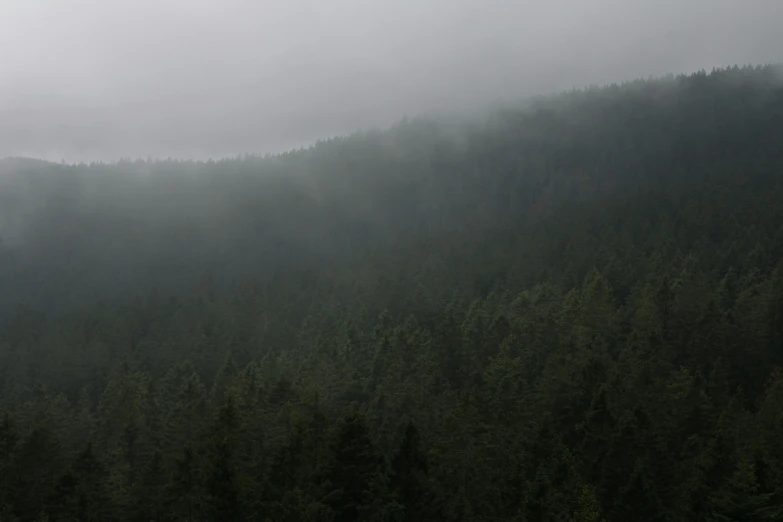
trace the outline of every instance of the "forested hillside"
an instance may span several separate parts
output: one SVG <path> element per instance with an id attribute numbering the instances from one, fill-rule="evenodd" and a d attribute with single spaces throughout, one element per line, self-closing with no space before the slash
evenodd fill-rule
<path id="1" fill-rule="evenodd" d="M 0 160 L 0 315 L 5 315 L 22 301 L 39 310 L 62 310 L 100 300 L 121 301 L 156 287 L 162 292 L 184 295 L 208 273 L 224 282 L 269 278 L 279 268 L 318 268 L 386 249 L 395 250 L 413 240 L 458 231 L 463 238 L 482 236 L 487 231 L 552 214 L 558 209 L 624 191 L 643 191 L 674 180 L 703 184 L 700 174 L 720 169 L 764 167 L 765 155 L 775 154 L 781 141 L 780 69 L 769 67 L 735 69 L 590 89 L 535 100 L 469 121 L 417 120 L 402 122 L 387 131 L 370 131 L 324 141 L 308 149 L 270 157 L 250 157 L 209 162 L 131 160 L 109 165 L 61 165 L 21 159 Z"/>
<path id="2" fill-rule="evenodd" d="M 725 69 L 581 90 L 538 99 L 471 121 L 404 120 L 390 129 L 337 138 L 288 154 L 207 162 L 128 161 L 110 165 L 58 165 L 17 158 L 0 164 L 0 520 L 98 521 L 203 520 L 314 521 L 783 521 L 783 121 L 783 70 L 770 66 Z"/>

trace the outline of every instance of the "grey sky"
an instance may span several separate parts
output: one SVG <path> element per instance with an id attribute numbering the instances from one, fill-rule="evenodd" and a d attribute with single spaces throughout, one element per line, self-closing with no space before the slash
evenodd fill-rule
<path id="1" fill-rule="evenodd" d="M 279 0 L 0 0 L 0 155 L 24 155 L 69 161 L 139 156 L 204 157 L 279 150 L 330 135 L 388 123 L 407 114 L 470 107 L 573 86 L 733 64 L 783 61 L 783 0 Z"/>

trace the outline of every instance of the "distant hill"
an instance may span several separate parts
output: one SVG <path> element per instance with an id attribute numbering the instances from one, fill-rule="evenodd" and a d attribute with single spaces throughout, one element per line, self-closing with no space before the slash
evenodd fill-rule
<path id="1" fill-rule="evenodd" d="M 779 66 L 733 68 L 554 95 L 468 121 L 405 120 L 386 130 L 329 139 L 303 151 L 214 162 L 125 161 L 110 165 L 61 165 L 26 159 L 5 159 L 0 167 L 0 520 L 16 520 L 535 521 L 577 522 L 782 520 L 783 504 L 783 85 Z"/>
<path id="2" fill-rule="evenodd" d="M 22 302 L 52 311 L 101 299 L 119 300 L 156 287 L 165 293 L 184 291 L 208 273 L 221 280 L 268 277 L 277 270 L 318 265 L 361 255 L 365 250 L 389 248 L 413 239 L 458 230 L 467 238 L 483 234 L 484 230 L 537 218 L 576 202 L 675 181 L 701 183 L 718 169 L 746 169 L 750 165 L 778 160 L 783 119 L 779 66 L 737 68 L 582 90 L 534 100 L 519 108 L 511 107 L 468 122 L 451 123 L 418 119 L 402 122 L 383 132 L 367 132 L 323 141 L 310 148 L 279 155 L 207 162 L 169 161 L 125 161 L 115 164 L 63 165 L 11 158 L 0 162 L 0 285 L 0 314 Z"/>

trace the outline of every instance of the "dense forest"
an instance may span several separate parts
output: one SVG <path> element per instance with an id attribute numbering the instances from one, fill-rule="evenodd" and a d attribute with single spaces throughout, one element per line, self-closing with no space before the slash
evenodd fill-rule
<path id="1" fill-rule="evenodd" d="M 553 521 L 574 522 L 783 520 L 783 148 L 783 68 L 751 65 L 592 88 L 543 97 L 465 121 L 416 118 L 382 129 L 328 140 L 285 154 L 204 162 L 129 160 L 113 164 L 69 165 L 14 158 L 0 161 L 0 521 Z"/>

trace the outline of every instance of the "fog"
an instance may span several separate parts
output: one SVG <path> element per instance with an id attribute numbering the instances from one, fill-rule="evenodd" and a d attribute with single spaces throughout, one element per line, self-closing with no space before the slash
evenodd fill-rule
<path id="1" fill-rule="evenodd" d="M 293 0 L 283 1 L 239 0 L 29 0 L 25 2 L 0 1 L 0 156 L 28 156 L 60 161 L 114 160 L 123 157 L 178 157 L 199 158 L 279 151 L 357 129 L 386 125 L 406 115 L 465 110 L 575 86 L 736 64 L 780 62 L 783 58 L 783 2 L 772 0 L 741 2 L 734 0 L 590 0 L 555 1 L 451 0 Z"/>

